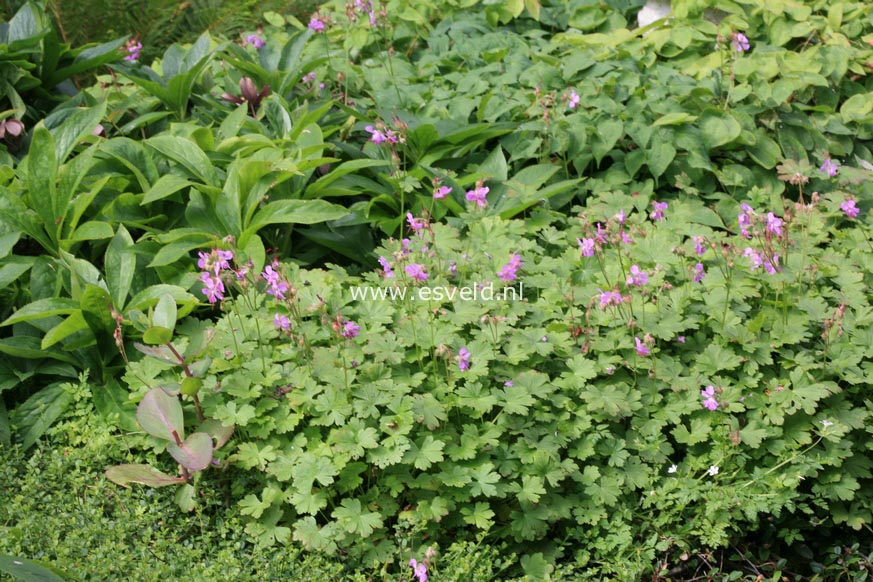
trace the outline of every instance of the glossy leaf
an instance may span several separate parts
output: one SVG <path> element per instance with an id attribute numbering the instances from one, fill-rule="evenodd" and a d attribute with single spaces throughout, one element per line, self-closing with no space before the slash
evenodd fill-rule
<path id="1" fill-rule="evenodd" d="M 167 450 L 174 459 L 190 471 L 200 471 L 208 467 L 212 459 L 213 449 L 213 442 L 211 436 L 204 432 L 196 432 L 192 434 L 179 445 L 172 441 L 168 446 Z"/>
<path id="2" fill-rule="evenodd" d="M 146 393 L 137 408 L 136 418 L 141 427 L 150 435 L 173 442 L 178 438 L 184 439 L 183 413 L 181 405 L 177 398 L 168 395 L 159 388 L 155 388 Z"/>
<path id="3" fill-rule="evenodd" d="M 115 483 L 128 488 L 130 483 L 135 483 L 145 485 L 152 487 L 162 487 L 175 485 L 186 482 L 183 478 L 171 476 L 156 469 L 149 465 L 141 464 L 123 464 L 108 468 L 104 473 L 107 479 Z"/>

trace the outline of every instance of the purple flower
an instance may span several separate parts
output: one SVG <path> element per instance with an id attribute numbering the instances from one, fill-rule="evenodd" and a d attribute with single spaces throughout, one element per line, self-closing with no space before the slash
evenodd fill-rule
<path id="1" fill-rule="evenodd" d="M 255 34 L 251 34 L 246 38 L 246 42 L 252 44 L 255 49 L 259 49 L 264 46 L 265 42 L 259 35 Z"/>
<path id="2" fill-rule="evenodd" d="M 704 399 L 703 402 L 703 406 L 709 410 L 714 411 L 718 409 L 719 405 L 718 401 L 715 397 L 715 390 L 713 386 L 709 385 L 703 390 L 701 390 L 701 395 Z"/>
<path id="3" fill-rule="evenodd" d="M 487 202 L 486 197 L 490 190 L 488 187 L 480 186 L 476 188 L 467 192 L 466 195 L 466 200 L 468 201 L 475 202 L 478 206 L 483 208 L 487 206 Z"/>
<path id="4" fill-rule="evenodd" d="M 311 83 L 315 81 L 316 79 L 316 73 L 313 71 L 301 77 L 301 81 L 305 83 Z"/>
<path id="5" fill-rule="evenodd" d="M 778 271 L 780 254 L 774 254 L 771 259 L 765 259 L 764 264 L 764 270 L 769 274 L 774 274 Z"/>
<path id="6" fill-rule="evenodd" d="M 420 281 L 424 281 L 428 279 L 428 275 L 421 264 L 413 263 L 406 266 L 405 271 L 409 276 Z"/>
<path id="7" fill-rule="evenodd" d="M 454 277 L 457 273 L 457 266 L 455 262 L 450 262 L 450 266 L 449 264 L 450 270 L 450 276 Z"/>
<path id="8" fill-rule="evenodd" d="M 705 276 L 705 269 L 703 263 L 697 263 L 694 268 L 693 282 L 696 283 L 702 282 Z"/>
<path id="9" fill-rule="evenodd" d="M 213 278 L 207 271 L 201 274 L 200 280 L 205 284 L 202 291 L 206 296 L 207 300 L 211 303 L 215 303 L 223 299 L 225 288 L 221 279 L 217 275 Z"/>
<path id="10" fill-rule="evenodd" d="M 457 363 L 460 371 L 465 371 L 469 369 L 470 365 L 470 353 L 466 347 L 462 347 L 458 353 L 458 359 Z"/>
<path id="11" fill-rule="evenodd" d="M 834 177 L 837 175 L 839 167 L 839 163 L 835 162 L 831 159 L 826 159 L 820 168 L 820 171 L 826 173 L 830 177 Z"/>
<path id="12" fill-rule="evenodd" d="M 342 337 L 347 339 L 351 339 L 355 337 L 359 334 L 360 328 L 357 324 L 352 321 L 346 321 L 343 326 Z"/>
<path id="13" fill-rule="evenodd" d="M 676 339 L 677 342 L 682 344 L 686 343 L 686 337 L 684 336 L 678 336 Z"/>
<path id="14" fill-rule="evenodd" d="M 288 290 L 288 284 L 280 279 L 279 273 L 272 268 L 274 267 L 267 265 L 261 275 L 267 282 L 267 286 L 266 293 L 272 295 L 278 299 L 283 300 L 286 298 L 285 294 Z"/>
<path id="15" fill-rule="evenodd" d="M 738 223 L 743 237 L 748 239 L 752 236 L 749 231 L 753 224 L 752 220 L 755 213 L 751 206 L 745 203 L 740 205 L 742 212 L 738 216 Z"/>
<path id="16" fill-rule="evenodd" d="M 653 201 L 652 204 L 654 209 L 650 216 L 651 220 L 662 220 L 665 218 L 664 211 L 668 209 L 668 203 L 662 202 Z"/>
<path id="17" fill-rule="evenodd" d="M 574 89 L 571 89 L 568 103 L 568 107 L 572 109 L 579 105 L 581 99 Z"/>
<path id="18" fill-rule="evenodd" d="M 409 564 L 413 569 L 413 575 L 418 578 L 418 582 L 427 582 L 427 566 L 423 563 L 418 563 L 414 558 L 410 560 Z"/>
<path id="19" fill-rule="evenodd" d="M 313 15 L 308 25 L 310 29 L 317 33 L 323 31 L 325 27 L 325 23 L 321 20 Z"/>
<path id="20" fill-rule="evenodd" d="M 693 236 L 694 246 L 694 251 L 700 256 L 706 253 L 706 248 L 704 245 L 704 238 L 700 236 Z"/>
<path id="21" fill-rule="evenodd" d="M 603 291 L 599 289 L 600 308 L 603 309 L 611 305 L 617 306 L 623 302 L 623 297 L 619 292 L 611 291 Z"/>
<path id="22" fill-rule="evenodd" d="M 606 228 L 602 227 L 601 223 L 596 223 L 596 227 L 597 231 L 595 235 L 595 240 L 601 244 L 607 244 L 606 232 L 607 232 Z"/>
<path id="23" fill-rule="evenodd" d="M 389 261 L 385 257 L 380 256 L 378 260 L 383 269 L 383 276 L 386 278 L 393 278 L 394 274 Z"/>
<path id="24" fill-rule="evenodd" d="M 615 217 L 614 217 L 619 224 L 622 225 L 625 223 L 626 219 L 626 215 L 623 209 L 621 209 L 617 215 L 616 213 Z"/>
<path id="25" fill-rule="evenodd" d="M 622 229 L 619 233 L 622 241 L 625 244 L 630 244 L 634 242 L 632 238 L 623 230 Z"/>
<path id="26" fill-rule="evenodd" d="M 777 236 L 782 236 L 782 227 L 783 221 L 779 218 L 775 216 L 772 212 L 768 212 L 766 217 L 767 221 L 766 229 L 773 234 Z"/>
<path id="27" fill-rule="evenodd" d="M 452 187 L 442 186 L 435 189 L 433 193 L 433 199 L 442 199 L 446 197 L 453 189 Z"/>
<path id="28" fill-rule="evenodd" d="M 375 144 L 380 145 L 388 140 L 388 136 L 380 130 L 376 129 L 371 125 L 367 125 L 364 130 L 371 134 L 370 141 Z"/>
<path id="29" fill-rule="evenodd" d="M 632 265 L 630 268 L 630 276 L 626 279 L 626 284 L 630 286 L 642 286 L 648 284 L 648 280 L 647 273 L 641 270 L 638 265 Z"/>
<path id="30" fill-rule="evenodd" d="M 197 265 L 201 270 L 214 273 L 217 277 L 222 270 L 230 270 L 230 266 L 229 261 L 233 260 L 233 252 L 216 249 L 212 249 L 208 254 L 201 251 L 198 252 L 198 260 Z"/>
<path id="31" fill-rule="evenodd" d="M 511 281 L 517 279 L 517 271 L 520 267 L 522 263 L 520 255 L 514 254 L 511 255 L 509 263 L 503 266 L 501 270 L 497 274 L 500 279 L 504 281 Z"/>
<path id="32" fill-rule="evenodd" d="M 733 49 L 737 52 L 742 53 L 749 50 L 750 46 L 750 43 L 747 37 L 742 33 L 737 32 L 733 32 L 731 36 L 732 36 L 732 42 L 731 42 Z"/>
<path id="33" fill-rule="evenodd" d="M 406 217 L 407 217 L 407 221 L 413 231 L 417 232 L 425 228 L 425 223 L 419 219 L 417 219 L 413 216 L 411 212 L 407 212 Z"/>
<path id="34" fill-rule="evenodd" d="M 647 356 L 651 353 L 649 349 L 644 342 L 637 337 L 635 337 L 635 348 L 638 355 L 643 356 Z"/>
<path id="35" fill-rule="evenodd" d="M 751 270 L 755 270 L 763 266 L 763 258 L 760 253 L 759 253 L 752 248 L 747 246 L 742 255 L 750 259 L 750 266 Z"/>
<path id="36" fill-rule="evenodd" d="M 289 330 L 291 325 L 290 319 L 287 316 L 276 313 L 274 316 L 273 322 L 276 327 L 282 330 Z"/>
<path id="37" fill-rule="evenodd" d="M 859 215 L 860 211 L 855 202 L 853 198 L 849 198 L 840 205 L 841 210 L 850 218 L 855 218 Z"/>
<path id="38" fill-rule="evenodd" d="M 125 44 L 125 49 L 128 54 L 124 58 L 124 60 L 133 62 L 138 60 L 140 56 L 140 52 L 144 46 L 140 42 L 135 39 L 129 39 Z"/>
<path id="39" fill-rule="evenodd" d="M 513 381 L 509 380 L 508 380 L 504 382 L 504 386 L 507 387 L 511 387 L 514 385 Z"/>
<path id="40" fill-rule="evenodd" d="M 577 243 L 580 249 L 582 255 L 586 257 L 592 257 L 595 253 L 595 240 L 591 238 L 587 238 L 581 239 L 577 238 Z"/>

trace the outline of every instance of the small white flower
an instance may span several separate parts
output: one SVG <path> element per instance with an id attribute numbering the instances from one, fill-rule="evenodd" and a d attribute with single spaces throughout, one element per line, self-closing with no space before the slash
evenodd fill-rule
<path id="1" fill-rule="evenodd" d="M 832 422 L 828 420 L 822 420 L 820 421 L 823 427 L 825 428 L 829 427 L 833 425 L 833 422 Z"/>
<path id="2" fill-rule="evenodd" d="M 714 476 L 719 473 L 719 469 L 717 466 L 713 465 L 708 469 L 708 473 L 710 476 Z"/>
<path id="3" fill-rule="evenodd" d="M 669 467 L 668 472 L 672 474 L 677 472 L 678 468 L 679 467 L 675 464 L 674 464 Z"/>

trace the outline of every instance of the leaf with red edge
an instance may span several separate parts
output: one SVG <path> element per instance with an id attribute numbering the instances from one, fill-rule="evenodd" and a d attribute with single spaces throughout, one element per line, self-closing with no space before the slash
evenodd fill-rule
<path id="1" fill-rule="evenodd" d="M 213 452 L 213 444 L 211 436 L 204 432 L 197 432 L 190 435 L 180 446 L 173 443 L 168 444 L 167 450 L 174 459 L 190 471 L 200 471 L 208 467 L 212 460 Z"/>
<path id="2" fill-rule="evenodd" d="M 177 398 L 169 395 L 160 388 L 154 388 L 147 393 L 139 404 L 136 415 L 137 420 L 142 428 L 149 434 L 156 437 L 175 442 L 174 430 L 180 440 L 184 438 L 183 413 L 181 404 Z"/>

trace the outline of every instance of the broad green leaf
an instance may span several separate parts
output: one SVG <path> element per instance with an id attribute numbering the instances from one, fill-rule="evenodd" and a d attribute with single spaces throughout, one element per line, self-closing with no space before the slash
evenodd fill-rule
<path id="1" fill-rule="evenodd" d="M 624 133 L 624 126 L 621 121 L 612 119 L 598 122 L 595 126 L 595 138 L 591 148 L 596 161 L 599 165 L 601 160 L 612 150 L 619 139 Z"/>
<path id="2" fill-rule="evenodd" d="M 173 336 L 173 330 L 165 327 L 157 326 L 150 326 L 143 334 L 143 342 L 146 344 L 155 346 L 164 345 L 170 342 Z"/>
<path id="3" fill-rule="evenodd" d="M 111 238 L 114 234 L 111 225 L 105 222 L 99 221 L 90 221 L 79 225 L 73 233 L 69 240 L 77 242 L 92 240 L 101 240 Z"/>
<path id="4" fill-rule="evenodd" d="M 81 310 L 77 310 L 71 314 L 61 322 L 45 333 L 42 339 L 41 348 L 46 349 L 76 333 L 88 330 L 90 330 Z"/>
<path id="5" fill-rule="evenodd" d="M 146 140 L 145 144 L 156 150 L 162 155 L 176 163 L 194 178 L 203 183 L 212 186 L 218 186 L 220 181 L 218 172 L 209 159 L 196 143 L 187 138 L 169 135 L 160 135 Z"/>
<path id="6" fill-rule="evenodd" d="M 153 326 L 165 328 L 171 330 L 175 328 L 177 317 L 177 308 L 175 300 L 170 294 L 165 294 L 160 297 L 153 314 L 152 321 Z"/>
<path id="7" fill-rule="evenodd" d="M 81 362 L 70 355 L 62 352 L 42 349 L 40 345 L 40 339 L 35 337 L 20 336 L 0 339 L 0 353 L 4 353 L 17 358 L 44 360 L 48 358 L 68 363 L 77 366 L 81 366 Z"/>
<path id="8" fill-rule="evenodd" d="M 133 280 L 136 270 L 136 257 L 133 240 L 124 225 L 119 225 L 118 229 L 106 250 L 104 261 L 104 269 L 107 285 L 114 307 L 120 312 L 124 308 Z"/>
<path id="9" fill-rule="evenodd" d="M 174 497 L 176 503 L 183 511 L 190 512 L 194 510 L 197 504 L 195 488 L 190 484 L 186 483 L 178 488 Z"/>
<path id="10" fill-rule="evenodd" d="M 245 229 L 245 233 L 250 236 L 265 226 L 273 224 L 311 224 L 340 219 L 350 214 L 347 208 L 321 200 L 282 200 L 268 203 L 256 213 L 252 221 Z"/>
<path id="11" fill-rule="evenodd" d="M 697 117 L 686 112 L 673 112 L 662 116 L 654 122 L 653 126 L 657 127 L 683 124 L 695 121 Z"/>
<path id="12" fill-rule="evenodd" d="M 1 290 L 17 280 L 31 268 L 34 262 L 33 258 L 29 257 L 23 257 L 13 256 L 8 259 L 0 261 L 0 288 Z"/>
<path id="13" fill-rule="evenodd" d="M 661 176 L 675 157 L 677 152 L 671 144 L 663 142 L 657 142 L 652 144 L 650 149 L 646 153 L 647 165 L 653 177 L 657 178 Z"/>
<path id="14" fill-rule="evenodd" d="M 7 447 L 11 446 L 11 428 L 8 414 L 4 400 L 0 397 L 0 444 Z"/>
<path id="15" fill-rule="evenodd" d="M 0 324 L 0 326 L 4 326 L 25 321 L 40 319 L 55 315 L 69 315 L 79 310 L 79 302 L 71 299 L 61 298 L 54 298 L 35 301 L 24 306 Z"/>
<path id="16" fill-rule="evenodd" d="M 124 464 L 111 467 L 105 471 L 106 478 L 115 483 L 128 488 L 130 483 L 136 483 L 153 487 L 161 487 L 175 485 L 186 482 L 182 477 L 175 477 L 162 472 L 149 465 L 141 464 Z"/>
<path id="17" fill-rule="evenodd" d="M 235 426 L 225 426 L 220 422 L 214 419 L 207 419 L 198 429 L 199 432 L 207 433 L 215 440 L 214 449 L 217 450 L 229 441 L 234 431 Z"/>
<path id="18" fill-rule="evenodd" d="M 213 441 L 209 434 L 202 432 L 196 432 L 192 434 L 179 445 L 174 442 L 168 443 L 167 450 L 174 459 L 190 471 L 200 471 L 208 467 L 212 459 L 213 445 Z"/>
<path id="19" fill-rule="evenodd" d="M 49 565 L 24 558 L 5 555 L 0 555 L 0 572 L 3 572 L 22 582 L 61 582 L 73 578 L 61 571 Z"/>
<path id="20" fill-rule="evenodd" d="M 107 102 L 102 100 L 97 105 L 87 108 L 78 109 L 66 118 L 62 124 L 52 130 L 55 146 L 56 163 L 60 165 L 67 159 L 77 145 L 87 138 L 106 114 Z"/>
<path id="21" fill-rule="evenodd" d="M 348 533 L 355 534 L 363 538 L 369 537 L 376 529 L 382 527 L 382 517 L 380 513 L 367 511 L 358 499 L 343 499 L 341 506 L 333 511 L 332 516 L 338 520 L 338 522 Z"/>
<path id="22" fill-rule="evenodd" d="M 65 387 L 65 383 L 55 382 L 41 389 L 16 408 L 12 413 L 13 423 L 17 426 L 23 442 L 21 446 L 25 449 L 29 449 L 66 410 L 73 401 L 73 396 Z"/>
<path id="23" fill-rule="evenodd" d="M 199 302 L 197 298 L 182 288 L 174 285 L 153 285 L 138 293 L 132 298 L 127 307 L 128 311 L 133 310 L 137 310 L 144 311 L 156 304 L 162 295 L 169 294 L 176 302 L 177 306 L 179 306 L 178 317 L 183 317 L 189 313 Z"/>
<path id="24" fill-rule="evenodd" d="M 740 125 L 729 113 L 710 109 L 704 112 L 700 117 L 697 124 L 701 131 L 702 137 L 708 149 L 712 149 L 725 145 L 733 141 L 740 136 L 742 129 Z"/>
<path id="25" fill-rule="evenodd" d="M 56 184 L 58 165 L 54 140 L 50 133 L 43 124 L 38 124 L 32 134 L 31 144 L 27 160 L 27 183 L 30 206 L 36 211 L 53 240 L 57 240 L 58 223 L 67 210 L 64 206 L 62 213 L 58 206 L 58 198 Z"/>
<path id="26" fill-rule="evenodd" d="M 184 439 L 183 412 L 179 400 L 175 397 L 167 395 L 161 388 L 153 388 L 143 397 L 137 408 L 136 418 L 141 427 L 150 435 L 173 442 L 177 441 L 176 436 L 180 440 Z"/>

